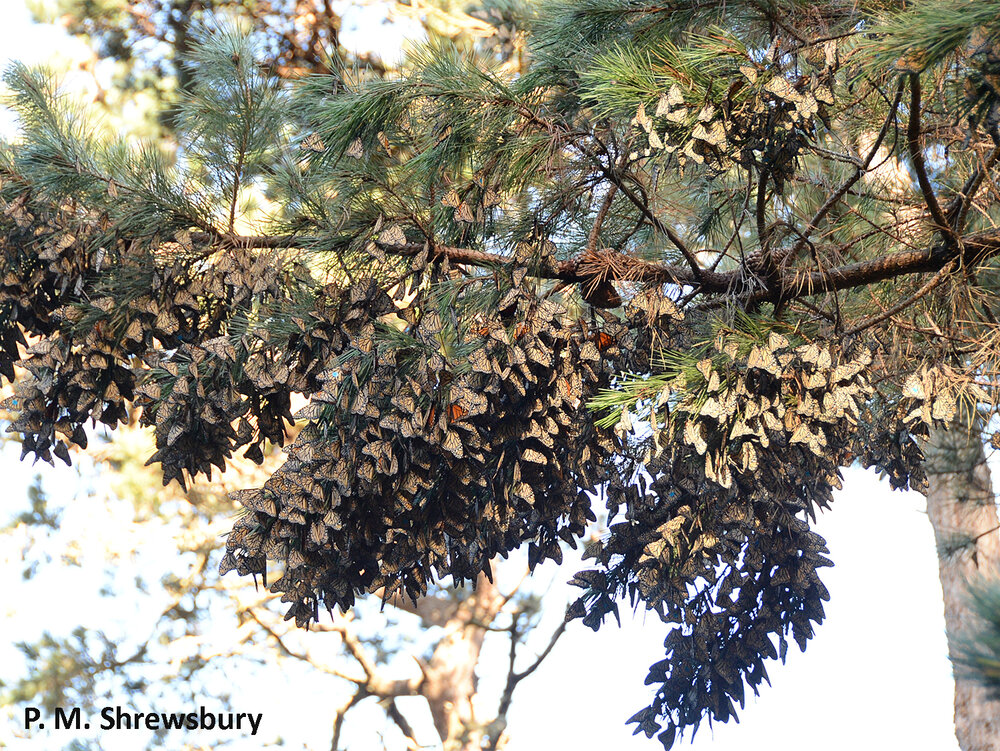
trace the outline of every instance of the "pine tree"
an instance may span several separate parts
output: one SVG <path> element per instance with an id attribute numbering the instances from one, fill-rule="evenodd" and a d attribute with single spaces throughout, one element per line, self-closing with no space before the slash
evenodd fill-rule
<path id="1" fill-rule="evenodd" d="M 599 498 L 612 520 L 607 536 L 586 546 L 594 567 L 573 577 L 584 593 L 566 615 L 596 629 L 623 599 L 656 612 L 668 627 L 665 658 L 649 668 L 656 695 L 631 721 L 666 745 L 703 721 L 727 721 L 767 676 L 764 660 L 784 657 L 789 636 L 803 649 L 823 616 L 825 545 L 809 523 L 830 502 L 842 468 L 857 459 L 887 475 L 895 488 L 924 486 L 922 443 L 934 429 L 991 409 L 999 342 L 992 301 L 997 250 L 994 169 L 1000 156 L 997 3 L 954 0 L 910 4 L 691 3 L 585 0 L 527 10 L 524 72 L 438 39 L 413 52 L 398 76 L 337 71 L 286 84 L 258 64 L 252 38 L 220 27 L 201 31 L 178 121 L 181 158 L 172 166 L 153 148 L 97 143 L 83 118 L 42 73 L 16 67 L 6 76 L 25 130 L 19 143 L 3 151 L 2 373 L 18 380 L 10 408 L 27 455 L 68 458 L 67 442 L 84 443 L 86 420 L 117 426 L 134 402 L 154 432 L 165 481 L 208 474 L 237 451 L 260 461 L 265 441 L 283 444 L 288 424 L 303 420 L 284 463 L 261 487 L 234 494 L 247 511 L 232 527 L 221 569 L 261 577 L 291 605 L 287 617 L 304 626 L 368 593 L 417 599 L 440 577 L 471 583 L 492 575 L 491 560 L 525 546 L 532 567 L 582 540 Z M 277 209 L 258 227 L 240 222 L 249 185 L 266 192 Z M 309 397 L 293 416 L 292 395 Z"/>

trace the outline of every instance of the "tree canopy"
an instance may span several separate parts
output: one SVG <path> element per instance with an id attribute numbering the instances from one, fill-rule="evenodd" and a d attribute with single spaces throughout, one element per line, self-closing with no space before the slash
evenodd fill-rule
<path id="1" fill-rule="evenodd" d="M 789 636 L 803 649 L 823 616 L 825 544 L 809 523 L 830 502 L 842 468 L 857 460 L 886 474 L 895 488 L 922 485 L 921 442 L 933 425 L 972 423 L 992 404 L 1000 331 L 992 309 L 998 250 L 995 169 L 1000 153 L 1000 6 L 995 2 L 842 3 L 587 0 L 532 5 L 518 11 L 524 60 L 435 40 L 413 50 L 398 73 L 339 68 L 289 81 L 266 64 L 256 36 L 206 21 L 186 65 L 191 81 L 178 107 L 176 160 L 151 145 L 105 142 L 44 71 L 15 66 L 6 75 L 23 133 L 0 151 L 0 374 L 16 383 L 8 408 L 26 454 L 69 461 L 69 444 L 87 445 L 86 422 L 117 426 L 133 403 L 154 431 L 165 482 L 209 473 L 237 451 L 261 461 L 265 442 L 283 444 L 287 427 L 302 420 L 284 463 L 261 487 L 235 493 L 246 512 L 234 522 L 221 569 L 261 577 L 303 627 L 368 592 L 419 598 L 435 579 L 474 582 L 495 557 L 527 545 L 532 566 L 583 540 L 597 503 L 608 509 L 610 529 L 585 550 L 595 566 L 573 577 L 584 593 L 566 615 L 596 629 L 623 601 L 655 611 L 666 625 L 665 656 L 648 671 L 657 694 L 631 721 L 669 748 L 679 731 L 730 718 L 767 676 L 764 660 L 784 657 Z"/>

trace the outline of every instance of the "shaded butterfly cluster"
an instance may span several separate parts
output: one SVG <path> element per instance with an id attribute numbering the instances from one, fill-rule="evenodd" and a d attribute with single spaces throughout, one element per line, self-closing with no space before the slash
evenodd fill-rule
<path id="1" fill-rule="evenodd" d="M 923 451 L 919 441 L 928 438 L 931 427 L 950 424 L 957 416 L 960 399 L 965 399 L 967 405 L 987 401 L 987 395 L 966 377 L 960 376 L 945 365 L 940 365 L 909 374 L 904 381 L 897 401 L 889 403 L 872 403 L 863 414 L 863 429 L 858 432 L 856 453 L 863 466 L 874 467 L 886 476 L 893 489 L 912 489 L 923 491 L 927 484 Z"/>
<path id="2" fill-rule="evenodd" d="M 291 393 L 318 389 L 317 374 L 346 346 L 348 328 L 379 315 L 364 306 L 375 292 L 316 287 L 307 274 L 278 251 L 253 251 L 230 244 L 198 246 L 185 231 L 164 240 L 154 235 L 142 242 L 120 240 L 97 218 L 21 194 L 4 203 L 4 231 L 0 257 L 0 309 L 5 313 L 0 334 L 0 373 L 13 381 L 15 363 L 28 371 L 2 406 L 15 417 L 7 430 L 22 434 L 22 452 L 51 462 L 53 455 L 70 462 L 69 444 L 86 447 L 85 422 L 101 423 L 111 428 L 127 419 L 130 401 L 143 408 L 140 421 L 155 428 L 157 451 L 150 460 L 162 464 L 164 483 L 221 468 L 237 449 L 246 448 L 245 456 L 261 462 L 265 440 L 283 444 L 286 426 L 292 422 Z M 266 319 L 286 322 L 282 335 L 254 322 Z"/>
<path id="3" fill-rule="evenodd" d="M 168 354 L 161 351 L 148 359 L 152 367 L 138 391 L 138 405 L 143 406 L 142 423 L 154 426 L 157 451 L 149 461 L 162 464 L 165 482 L 174 479 L 184 483 L 184 472 L 210 474 L 212 464 L 224 470 L 226 459 L 245 446 L 245 456 L 260 464 L 265 440 L 283 446 L 286 426 L 295 422 L 291 410 L 291 393 L 316 391 L 320 370 L 347 346 L 349 332 L 393 308 L 374 282 L 344 290 L 332 287 L 321 289 L 308 311 L 294 309 L 287 316 L 292 333 L 278 341 L 266 328 L 241 326 L 230 320 L 228 333 L 195 344 L 185 342 Z M 216 293 L 231 298 L 252 294 L 254 288 L 246 289 L 247 269 L 256 270 L 256 265 L 240 266 L 238 252 L 227 254 L 217 268 L 218 277 L 198 281 L 197 292 L 217 283 Z M 281 296 L 278 275 L 272 262 L 269 273 L 262 266 L 254 278 L 257 294 L 273 300 Z M 282 313 L 279 305 L 271 313 Z"/>
<path id="4" fill-rule="evenodd" d="M 665 640 L 666 657 L 651 667 L 646 682 L 659 687 L 651 704 L 630 719 L 651 738 L 656 733 L 668 748 L 681 728 L 696 726 L 704 719 L 726 722 L 744 702 L 746 685 L 755 692 L 767 675 L 763 661 L 784 655 L 788 634 L 803 648 L 821 620 L 828 595 L 817 570 L 830 564 L 823 539 L 810 529 L 808 521 L 832 500 L 832 489 L 840 486 L 839 469 L 852 459 L 857 421 L 872 392 L 864 374 L 872 356 L 866 349 L 849 358 L 831 346 L 812 343 L 794 347 L 784 337 L 772 334 L 768 342 L 747 349 L 720 336 L 715 354 L 697 363 L 700 379 L 672 400 L 669 393 L 659 395 L 670 416 L 648 440 L 653 452 L 621 465 L 605 490 L 612 522 L 608 537 L 587 547 L 600 566 L 577 574 L 573 582 L 586 590 L 569 612 L 596 630 L 609 612 L 617 615 L 616 601 L 625 597 L 642 603 L 674 627 Z"/>
<path id="5" fill-rule="evenodd" d="M 15 364 L 27 369 L 27 375 L 16 382 L 14 394 L 0 405 L 15 416 L 7 431 L 22 433 L 22 458 L 30 453 L 51 463 L 53 454 L 69 464 L 69 444 L 88 445 L 83 425 L 89 420 L 113 428 L 128 417 L 127 403 L 133 396 L 135 378 L 129 366 L 130 355 L 141 350 L 140 342 L 131 337 L 135 330 L 120 331 L 101 324 L 114 303 L 113 298 L 96 296 L 93 300 L 80 301 L 79 294 L 89 276 L 99 269 L 109 252 L 103 247 L 94 248 L 94 237 L 102 234 L 94 217 L 78 216 L 64 207 L 47 213 L 34 206 L 26 192 L 5 204 L 4 215 L 11 225 L 0 241 L 0 314 L 0 374 L 13 381 Z M 26 350 L 22 359 L 19 345 Z"/>
<path id="6" fill-rule="evenodd" d="M 561 306 L 536 300 L 516 287 L 499 303 L 497 318 L 482 317 L 462 332 L 434 311 L 426 311 L 404 332 L 382 332 L 370 323 L 351 339 L 353 350 L 325 373 L 322 387 L 302 416 L 311 418 L 288 450 L 288 460 L 260 489 L 242 491 L 237 499 L 251 511 L 234 525 L 221 570 L 264 574 L 269 559 L 284 563 L 284 574 L 269 586 L 292 605 L 287 615 L 302 625 L 317 617 L 319 608 L 349 607 L 359 593 L 381 591 L 385 599 L 399 592 L 416 599 L 434 577 L 452 576 L 458 584 L 490 570 L 490 559 L 528 543 L 531 566 L 544 559 L 562 560 L 560 541 L 573 545 L 593 516 L 590 497 L 580 488 L 590 488 L 603 479 L 605 462 L 586 415 L 584 398 L 608 380 L 605 353 L 578 328 L 564 324 Z"/>
<path id="7" fill-rule="evenodd" d="M 735 162 L 747 168 L 763 169 L 779 193 L 795 172 L 797 156 L 813 137 L 817 119 L 829 123 L 829 111 L 835 103 L 834 77 L 839 65 L 834 46 L 830 44 L 811 51 L 801 62 L 810 73 L 786 76 L 774 60 L 774 50 L 770 50 L 766 58 L 752 64 L 739 55 L 729 61 L 733 82 L 721 97 L 712 95 L 711 87 L 696 103 L 687 98 L 680 85 L 676 83 L 660 97 L 651 115 L 642 104 L 631 123 L 646 133 L 648 144 L 645 155 L 661 152 L 673 156 L 682 167 L 689 162 L 726 169 Z"/>

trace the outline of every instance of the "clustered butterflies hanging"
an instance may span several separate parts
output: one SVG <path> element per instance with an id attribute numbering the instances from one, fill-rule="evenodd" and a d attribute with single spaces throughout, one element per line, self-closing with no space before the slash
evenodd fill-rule
<path id="1" fill-rule="evenodd" d="M 651 666 L 646 683 L 660 686 L 651 704 L 629 720 L 650 737 L 657 733 L 668 747 L 678 731 L 708 718 L 721 722 L 736 714 L 734 702 L 744 705 L 744 683 L 755 690 L 767 676 L 763 660 L 784 657 L 787 633 L 803 648 L 824 615 L 822 601 L 829 598 L 817 570 L 830 564 L 823 539 L 809 529 L 809 521 L 832 500 L 832 489 L 840 487 L 840 469 L 857 459 L 886 473 L 894 487 L 922 487 L 924 478 L 919 438 L 955 417 L 958 401 L 984 398 L 973 382 L 943 367 L 923 369 L 905 379 L 900 397 L 875 414 L 871 406 L 878 403 L 868 375 L 874 354 L 862 344 L 849 351 L 825 341 L 794 343 L 773 330 L 763 342 L 721 329 L 694 369 L 698 376 L 679 374 L 648 399 L 652 434 L 637 443 L 647 448 L 641 459 L 616 463 L 605 490 L 611 523 L 608 537 L 588 544 L 586 558 L 595 558 L 599 567 L 578 573 L 572 582 L 586 590 L 569 611 L 595 630 L 624 596 L 656 612 L 667 623 L 680 625 L 666 637 L 667 658 Z"/>
<path id="2" fill-rule="evenodd" d="M 474 580 L 481 570 L 491 575 L 490 560 L 528 542 L 531 565 L 548 558 L 561 560 L 560 541 L 572 545 L 594 517 L 589 496 L 581 490 L 600 482 L 609 445 L 598 448 L 584 406 L 586 395 L 608 382 L 609 367 L 581 329 L 564 324 L 562 307 L 515 288 L 500 301 L 498 319 L 480 319 L 464 331 L 430 310 L 414 319 L 411 348 L 379 346 L 377 331 L 369 325 L 352 337 L 353 357 L 341 358 L 324 373 L 322 388 L 304 414 L 311 419 L 288 450 L 288 460 L 261 489 L 242 491 L 237 498 L 251 511 L 236 523 L 221 570 L 263 574 L 269 558 L 285 562 L 283 576 L 269 585 L 292 605 L 288 615 L 303 625 L 316 617 L 319 608 L 350 607 L 356 595 L 381 589 L 385 599 L 399 592 L 418 598 L 435 577 L 450 575 L 457 581 Z"/>
<path id="3" fill-rule="evenodd" d="M 816 571 L 829 564 L 823 539 L 809 529 L 808 519 L 832 500 L 832 489 L 839 486 L 839 469 L 854 456 L 854 426 L 872 390 L 864 375 L 872 354 L 861 348 L 851 357 L 827 344 L 811 343 L 793 347 L 786 337 L 772 333 L 767 342 L 748 347 L 720 334 L 708 356 L 697 363 L 698 379 L 654 402 L 667 412 L 647 442 L 657 448 L 638 461 L 618 464 L 605 490 L 612 522 L 607 538 L 589 545 L 586 556 L 597 560 L 598 568 L 578 573 L 573 582 L 586 591 L 569 611 L 595 630 L 623 597 L 642 603 L 667 623 L 681 624 L 667 636 L 667 658 L 653 665 L 646 682 L 660 686 L 650 706 L 630 719 L 644 732 L 671 743 L 678 728 L 696 725 L 705 717 L 723 722 L 736 713 L 734 702 L 744 705 L 744 683 L 754 690 L 767 676 L 763 660 L 778 656 L 773 639 L 783 648 L 788 631 L 802 647 L 824 615 L 822 603 L 829 596 Z"/>
<path id="4" fill-rule="evenodd" d="M 330 286 L 319 291 L 312 312 L 287 316 L 296 330 L 284 340 L 276 341 L 265 328 L 249 328 L 240 335 L 223 335 L 195 344 L 183 343 L 168 357 L 150 358 L 151 367 L 138 391 L 137 405 L 143 406 L 142 423 L 154 426 L 157 451 L 151 459 L 163 465 L 164 483 L 172 479 L 184 482 L 184 472 L 210 474 L 212 464 L 221 467 L 236 450 L 246 447 L 244 455 L 258 463 L 262 462 L 264 442 L 284 444 L 286 422 L 292 425 L 291 393 L 317 390 L 323 365 L 342 352 L 349 342 L 349 333 L 393 308 L 375 283 L 371 283 L 346 290 Z M 237 296 L 244 277 L 237 264 L 221 264 L 225 287 L 234 286 L 230 296 Z M 271 310 L 271 314 L 281 314 L 280 306 Z"/>
<path id="5" fill-rule="evenodd" d="M 127 418 L 127 402 L 133 398 L 134 376 L 127 363 L 132 354 L 142 350 L 141 337 L 134 328 L 117 329 L 104 323 L 113 302 L 109 297 L 99 297 L 81 304 L 78 297 L 88 273 L 109 254 L 105 248 L 90 249 L 90 241 L 101 232 L 98 221 L 90 216 L 78 217 L 63 206 L 49 216 L 38 214 L 25 193 L 4 208 L 4 215 L 13 219 L 12 231 L 0 236 L 0 339 L 0 373 L 12 379 L 15 363 L 29 372 L 16 382 L 14 395 L 0 405 L 15 416 L 7 431 L 22 433 L 22 457 L 29 453 L 50 462 L 53 454 L 69 464 L 69 443 L 86 447 L 85 421 L 92 420 L 113 428 Z M 34 337 L 21 359 L 17 345 L 27 346 L 23 331 Z M 67 334 L 74 326 L 80 329 L 76 337 Z M 75 308 L 66 304 L 76 300 Z"/>

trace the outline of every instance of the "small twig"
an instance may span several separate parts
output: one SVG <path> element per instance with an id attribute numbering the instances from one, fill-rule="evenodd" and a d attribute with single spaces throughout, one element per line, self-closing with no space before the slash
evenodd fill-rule
<path id="1" fill-rule="evenodd" d="M 919 74 L 909 73 L 911 93 L 910 110 L 907 131 L 907 143 L 910 157 L 926 204 L 934 221 L 946 244 L 950 244 L 955 238 L 953 231 L 942 210 L 933 189 L 928 176 L 920 143 L 921 132 L 920 123 L 921 101 L 921 90 L 919 78 Z"/>
<path id="2" fill-rule="evenodd" d="M 881 146 L 891 126 L 895 121 L 895 117 L 903 93 L 904 81 L 900 78 L 893 101 L 888 114 L 865 160 L 845 182 L 826 200 L 809 221 L 801 235 L 801 239 L 791 253 L 796 256 L 802 250 L 805 240 L 809 238 L 830 211 L 858 181 L 869 167 Z"/>
<path id="3" fill-rule="evenodd" d="M 537 669 L 550 653 L 565 630 L 567 626 L 567 622 L 563 621 L 553 633 L 547 646 L 537 657 L 533 663 L 527 668 L 516 675 L 516 679 L 518 682 L 529 676 Z"/>
<path id="4" fill-rule="evenodd" d="M 530 570 L 526 566 L 518 582 L 510 592 L 506 594 L 501 593 L 501 600 L 497 609 L 498 611 L 504 607 L 517 593 L 530 574 Z"/>
<path id="5" fill-rule="evenodd" d="M 665 235 L 681 253 L 687 262 L 692 272 L 698 281 L 702 280 L 704 271 L 694 255 L 677 234 L 667 225 L 654 215 L 644 201 L 625 185 L 621 177 L 615 169 L 606 166 L 598 159 L 593 159 L 600 171 L 615 185 L 619 188 L 622 192 L 659 233 Z"/>
<path id="6" fill-rule="evenodd" d="M 258 615 L 255 608 L 250 607 L 244 611 L 250 618 L 274 640 L 280 651 L 287 656 L 310 664 L 328 674 L 348 681 L 357 685 L 362 685 L 366 683 L 365 678 L 349 675 L 335 669 L 316 664 L 315 660 L 308 655 L 292 649 L 287 645 L 283 637 L 275 631 L 273 627 L 263 621 Z"/>
<path id="7" fill-rule="evenodd" d="M 597 248 L 600 232 L 608 212 L 611 206 L 618 189 L 616 185 L 612 184 L 608 189 L 603 201 L 595 218 L 588 240 L 585 252 L 589 254 L 593 253 Z"/>
<path id="8" fill-rule="evenodd" d="M 360 641 L 354 633 L 347 627 L 346 618 L 344 622 L 333 626 L 332 630 L 340 634 L 342 641 L 352 656 L 358 662 L 368 679 L 372 679 L 376 676 L 377 670 L 376 666 L 368 655 Z"/>
<path id="9" fill-rule="evenodd" d="M 957 265 L 957 260 L 951 260 L 943 267 L 915 293 L 909 297 L 892 306 L 882 313 L 867 321 L 861 323 L 844 332 L 843 337 L 850 336 L 879 323 L 893 316 L 902 310 L 911 305 L 937 287 Z"/>
<path id="10" fill-rule="evenodd" d="M 508 629 L 511 636 L 511 644 L 509 652 L 509 666 L 506 684 L 498 706 L 498 718 L 504 718 L 512 702 L 512 695 L 518 684 L 533 673 L 548 656 L 566 629 L 568 623 L 564 620 L 553 633 L 547 646 L 525 670 L 518 672 L 514 669 L 516 650 L 521 634 L 518 627 L 518 622 L 516 618 Z M 496 739 L 494 737 L 491 751 L 495 749 Z"/>
<path id="11" fill-rule="evenodd" d="M 336 711 L 333 730 L 333 734 L 331 742 L 331 751 L 339 751 L 339 747 L 340 737 L 344 720 L 348 711 L 369 695 L 362 686 L 349 700 Z"/>
<path id="12" fill-rule="evenodd" d="M 415 733 L 412 727 L 399 709 L 394 699 L 390 699 L 384 705 L 384 710 L 389 718 L 395 723 L 402 733 L 407 745 L 407 751 L 418 751 L 421 747 L 419 743 L 415 740 Z"/>
<path id="13" fill-rule="evenodd" d="M 710 267 L 710 271 L 715 272 L 722 260 L 726 257 L 731 246 L 737 241 L 739 247 L 741 260 L 745 262 L 745 257 L 743 253 L 740 235 L 747 213 L 752 194 L 752 173 L 749 174 L 747 187 L 745 193 L 743 204 L 738 216 L 733 219 L 734 226 L 733 231 L 725 244 Z"/>
<path id="14" fill-rule="evenodd" d="M 979 189 L 990 171 L 1000 158 L 1000 146 L 996 146 L 988 157 L 967 180 L 960 193 L 955 199 L 956 204 L 951 207 L 950 214 L 954 214 L 955 218 L 952 224 L 952 229 L 956 234 L 960 234 L 964 226 L 969 209 L 972 204 L 975 194 Z"/>

